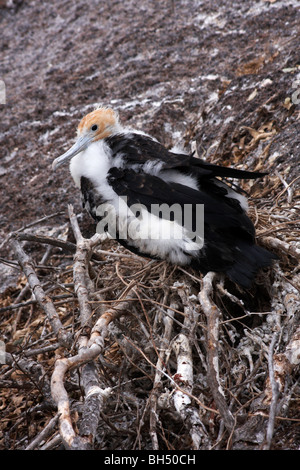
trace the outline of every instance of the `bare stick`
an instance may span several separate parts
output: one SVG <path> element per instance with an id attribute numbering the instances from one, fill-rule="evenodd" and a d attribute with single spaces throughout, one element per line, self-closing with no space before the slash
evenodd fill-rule
<path id="1" fill-rule="evenodd" d="M 14 355 L 9 353 L 5 353 L 5 363 L 16 369 L 20 370 L 35 386 L 42 394 L 45 400 L 49 402 L 52 402 L 51 398 L 50 385 L 49 379 L 42 365 L 39 363 L 31 359 L 21 359 Z"/>
<path id="2" fill-rule="evenodd" d="M 185 333 L 191 326 L 191 318 L 192 314 L 187 304 L 187 295 L 185 287 L 176 283 L 173 286 L 178 288 L 178 292 L 183 302 L 185 315 L 184 320 L 184 328 L 183 329 L 184 333 L 179 334 L 173 342 L 172 347 L 175 352 L 177 360 L 177 371 L 174 377 L 175 381 L 180 383 L 182 388 L 190 394 L 188 395 L 184 393 L 180 390 L 176 390 L 174 394 L 174 403 L 176 410 L 180 413 L 182 413 L 185 407 L 191 403 L 190 395 L 192 391 L 193 381 L 193 373 L 192 350 L 188 338 Z"/>
<path id="3" fill-rule="evenodd" d="M 73 273 L 74 285 L 74 289 L 78 299 L 80 312 L 80 319 L 82 328 L 90 323 L 92 315 L 92 308 L 89 302 L 90 300 L 87 285 L 87 279 L 88 265 L 93 244 L 92 244 L 91 240 L 87 240 L 83 238 L 80 230 L 76 216 L 74 213 L 72 206 L 69 205 L 68 208 L 70 221 L 77 244 L 76 252 L 74 258 Z"/>
<path id="4" fill-rule="evenodd" d="M 164 319 L 164 323 L 165 327 L 164 331 L 164 335 L 161 342 L 160 351 L 158 359 L 156 365 L 155 377 L 153 383 L 153 390 L 150 399 L 150 435 L 152 440 L 153 450 L 159 450 L 159 447 L 156 429 L 157 415 L 157 407 L 158 393 L 161 387 L 161 383 L 162 371 L 164 369 L 166 361 L 166 357 L 170 346 L 170 342 L 173 322 L 174 311 L 169 308 L 168 314 Z M 177 304 L 171 302 L 171 307 L 176 308 Z"/>
<path id="5" fill-rule="evenodd" d="M 271 400 L 269 416 L 266 439 L 266 443 L 263 450 L 269 450 L 271 446 L 271 443 L 274 431 L 275 420 L 276 414 L 276 410 L 279 394 L 279 387 L 278 383 L 275 379 L 274 370 L 274 366 L 273 357 L 274 347 L 280 333 L 276 332 L 273 337 L 269 349 L 268 361 L 269 369 L 269 378 L 271 385 L 272 396 Z"/>
<path id="6" fill-rule="evenodd" d="M 48 260 L 51 254 L 52 249 L 52 245 L 48 245 L 44 254 L 41 260 L 40 264 L 45 264 Z M 20 302 L 25 296 L 30 289 L 29 283 L 27 282 L 23 289 L 21 291 L 16 300 L 16 303 Z M 15 320 L 13 324 L 13 331 L 15 335 L 16 330 L 21 317 L 22 308 L 20 308 L 16 316 Z M 59 228 L 56 232 L 57 236 L 61 231 Z M 20 234 L 18 234 L 17 236 L 18 240 L 20 238 Z"/>
<path id="7" fill-rule="evenodd" d="M 93 328 L 89 342 L 84 344 L 83 338 L 79 349 L 79 353 L 73 357 L 60 359 L 57 359 L 51 381 L 51 386 L 52 396 L 57 405 L 58 411 L 60 415 L 60 433 L 63 441 L 66 448 L 86 448 L 87 444 L 86 440 L 82 441 L 78 438 L 73 428 L 70 415 L 70 409 L 68 395 L 64 386 L 64 379 L 66 372 L 72 368 L 80 366 L 96 359 L 103 351 L 105 339 L 108 333 L 108 325 L 115 318 L 123 313 L 120 304 L 119 304 L 114 312 L 113 308 L 102 315 Z M 96 391 L 105 398 L 109 396 L 110 389 L 100 389 L 100 386 Z M 123 306 L 125 310 L 129 308 L 125 298 Z M 102 399 L 100 404 L 104 403 Z"/>
<path id="8" fill-rule="evenodd" d="M 219 328 L 219 319 L 221 315 L 220 311 L 210 298 L 213 290 L 213 285 L 212 283 L 216 273 L 210 272 L 203 278 L 203 286 L 199 294 L 199 300 L 204 313 L 205 313 L 207 320 L 207 355 L 208 377 L 210 388 L 217 406 L 224 421 L 226 427 L 231 433 L 235 422 L 234 418 L 227 405 L 224 393 L 220 383 L 219 374 L 218 344 Z"/>
<path id="9" fill-rule="evenodd" d="M 69 347 L 71 343 L 71 334 L 65 331 L 52 301 L 45 293 L 35 272 L 32 261 L 28 255 L 24 251 L 19 242 L 14 238 L 11 243 L 15 254 L 22 269 L 27 279 L 31 289 L 35 296 L 39 304 L 44 311 L 51 326 L 51 327 L 59 342 L 62 346 Z"/>
<path id="10" fill-rule="evenodd" d="M 85 449 L 92 449 L 94 442 L 102 408 L 105 400 L 110 394 L 110 389 L 104 389 L 99 386 L 99 380 L 97 368 L 94 362 L 89 362 L 83 367 L 82 374 L 82 381 L 85 394 L 85 399 L 82 412 L 82 419 L 80 425 L 79 432 L 82 442 L 85 442 Z"/>
<path id="11" fill-rule="evenodd" d="M 29 233 L 20 233 L 16 235 L 19 240 L 31 241 L 32 242 L 51 245 L 59 248 L 67 250 L 75 253 L 76 247 L 77 246 L 73 243 L 52 237 L 48 236 L 37 235 Z"/>
<path id="12" fill-rule="evenodd" d="M 60 421 L 60 429 L 63 440 L 68 447 L 74 449 L 87 449 L 92 447 L 100 414 L 100 408 L 102 404 L 104 393 L 98 384 L 98 373 L 92 360 L 99 355 L 104 345 L 98 344 L 94 350 L 86 348 L 88 339 L 83 333 L 78 339 L 79 351 L 78 355 L 71 358 L 68 362 L 61 360 L 56 364 L 56 370 L 57 374 L 53 373 L 52 380 L 52 392 L 56 400 L 58 407 L 63 414 Z M 91 284 L 88 272 L 89 262 L 94 244 L 94 240 L 87 240 L 82 236 L 78 222 L 72 206 L 68 206 L 69 216 L 74 235 L 76 239 L 76 252 L 74 258 L 73 272 L 74 288 L 78 298 L 80 314 L 80 322 L 82 327 L 91 326 L 92 311 L 92 307 L 89 301 L 89 292 L 88 288 Z M 81 424 L 81 436 L 77 437 L 73 429 L 70 417 L 69 400 L 63 384 L 63 379 L 67 370 L 74 365 L 78 366 L 82 364 L 82 361 L 87 362 L 83 368 L 81 373 L 86 395 L 84 406 L 84 418 Z M 92 385 L 91 384 L 91 371 L 93 372 Z M 88 361 L 86 356 L 89 352 Z"/>
<path id="13" fill-rule="evenodd" d="M 49 245 L 60 248 L 64 250 L 69 251 L 73 254 L 76 250 L 76 244 L 53 237 L 47 236 L 37 235 L 29 233 L 18 233 L 14 236 L 20 240 L 31 241 L 37 243 Z M 100 254 L 108 254 L 113 256 L 117 256 L 126 257 L 126 255 L 117 254 L 104 251 L 100 249 L 99 253 L 92 253 L 91 258 L 97 261 L 102 261 Z M 127 256 L 130 257 L 132 256 Z"/>
<path id="14" fill-rule="evenodd" d="M 296 258 L 296 259 L 300 259 L 300 249 L 291 245 L 288 243 L 277 238 L 273 237 L 268 237 L 264 236 L 263 238 L 262 236 L 262 242 L 267 246 L 277 249 L 282 250 L 288 254 Z"/>
<path id="15" fill-rule="evenodd" d="M 176 354 L 177 360 L 177 369 L 176 373 L 173 378 L 175 382 L 180 384 L 181 390 L 179 388 L 174 394 L 174 403 L 176 409 L 180 414 L 185 406 L 190 405 L 191 401 L 190 394 L 191 396 L 193 381 L 193 372 L 192 353 L 190 345 L 187 336 L 182 334 L 179 334 L 176 339 L 173 343 L 173 348 Z M 182 392 L 182 390 L 186 391 L 188 394 Z"/>
<path id="16" fill-rule="evenodd" d="M 59 433 L 57 433 L 51 440 L 47 442 L 42 446 L 41 445 L 40 450 L 50 450 L 54 448 L 61 444 L 61 437 Z"/>
<path id="17" fill-rule="evenodd" d="M 72 357 L 57 359 L 51 382 L 52 396 L 57 405 L 60 416 L 60 434 L 65 447 L 69 449 L 91 449 L 93 445 L 101 409 L 105 400 L 110 393 L 110 389 L 100 388 L 97 370 L 93 361 L 102 353 L 105 339 L 108 333 L 108 325 L 115 318 L 123 313 L 129 304 L 124 298 L 124 302 L 120 302 L 115 308 L 107 311 L 101 316 L 92 329 L 90 338 L 82 333 L 78 340 L 78 354 Z M 74 284 L 79 303 L 81 326 L 91 325 L 92 309 L 89 299 L 89 288 L 94 288 L 88 274 L 88 265 L 92 249 L 99 241 L 99 237 L 95 236 L 89 240 L 83 238 L 75 215 L 72 206 L 68 206 L 69 217 L 76 240 L 76 252 L 74 258 L 74 266 L 73 270 Z M 85 391 L 85 398 L 83 418 L 80 428 L 80 435 L 75 434 L 70 415 L 70 407 L 68 395 L 64 386 L 64 378 L 67 371 L 75 367 L 83 366 L 81 373 Z"/>
<path id="18" fill-rule="evenodd" d="M 136 300 L 136 295 L 131 293 L 131 289 L 123 299 L 119 300 L 116 306 L 106 311 L 97 321 L 92 329 L 90 339 L 88 345 L 90 348 L 94 345 L 98 344 L 102 345 L 105 338 L 107 334 L 107 329 L 110 322 L 119 317 L 128 311 L 130 311 L 132 307 L 131 304 L 132 300 Z"/>
<path id="19" fill-rule="evenodd" d="M 37 300 L 32 299 L 30 300 L 19 303 L 14 304 L 3 307 L 0 308 L 0 313 L 7 311 L 14 310 L 19 308 L 28 306 L 29 305 L 36 304 L 37 302 Z"/>
<path id="20" fill-rule="evenodd" d="M 36 436 L 26 448 L 25 450 L 31 450 L 35 449 L 38 445 L 48 437 L 55 427 L 57 423 L 58 419 L 58 415 L 55 415 L 49 422 L 41 432 L 41 433 Z"/>
<path id="21" fill-rule="evenodd" d="M 172 346 L 177 358 L 177 371 L 173 378 L 179 384 L 181 389 L 175 391 L 173 400 L 176 409 L 181 415 L 184 422 L 188 425 L 189 431 L 192 441 L 192 446 L 194 450 L 199 450 L 200 446 L 205 449 L 210 446 L 206 429 L 200 419 L 198 410 L 193 406 L 192 393 L 194 380 L 193 373 L 193 360 L 191 344 L 198 314 L 195 310 L 189 297 L 190 289 L 186 286 L 175 283 L 184 306 L 184 310 L 185 316 L 182 331 L 175 339 Z"/>
<path id="22" fill-rule="evenodd" d="M 2 248 L 11 238 L 17 236 L 15 235 L 19 233 L 22 231 L 35 225 L 37 225 L 56 216 L 61 215 L 64 213 L 62 212 L 58 212 L 41 218 L 26 225 L 20 228 L 14 232 L 11 232 L 4 240 L 1 244 L 0 247 L 0 251 Z"/>

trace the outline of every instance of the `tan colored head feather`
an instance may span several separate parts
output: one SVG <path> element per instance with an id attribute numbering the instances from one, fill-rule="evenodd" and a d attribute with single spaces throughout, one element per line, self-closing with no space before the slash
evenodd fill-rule
<path id="1" fill-rule="evenodd" d="M 112 132 L 112 128 L 116 125 L 118 121 L 118 117 L 116 113 L 110 108 L 106 108 L 102 107 L 95 110 L 83 117 L 78 126 L 78 130 L 77 131 L 79 136 L 83 135 L 86 131 L 92 131 L 94 134 L 93 142 L 99 140 L 109 136 Z"/>

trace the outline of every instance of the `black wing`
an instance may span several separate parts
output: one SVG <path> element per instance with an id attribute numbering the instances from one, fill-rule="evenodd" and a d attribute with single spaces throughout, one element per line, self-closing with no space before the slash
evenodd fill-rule
<path id="1" fill-rule="evenodd" d="M 81 191 L 83 208 L 87 210 L 94 219 L 94 220 L 98 222 L 102 219 L 96 213 L 97 207 L 106 202 L 99 193 L 95 191 L 94 185 L 91 180 L 87 178 L 82 176 L 80 180 Z"/>
<path id="2" fill-rule="evenodd" d="M 204 204 L 205 224 L 214 230 L 235 227 L 236 229 L 244 231 L 246 237 L 253 240 L 254 234 L 254 228 L 252 223 L 235 199 L 224 197 L 227 193 L 224 189 L 216 185 L 213 180 L 206 181 L 206 184 L 201 186 L 201 190 L 197 190 L 174 182 L 167 182 L 156 176 L 145 173 L 140 173 L 126 169 L 120 169 L 115 167 L 110 169 L 107 180 L 119 196 L 127 196 L 127 202 L 129 206 L 138 203 L 143 204 L 150 212 L 152 204 L 166 204 L 170 206 L 177 204 L 183 205 L 188 204 L 192 205 L 194 213 L 197 209 L 197 204 Z"/>
<path id="3" fill-rule="evenodd" d="M 254 179 L 264 176 L 266 173 L 255 172 L 240 170 L 228 167 L 224 167 L 209 163 L 202 160 L 191 155 L 174 153 L 165 148 L 162 144 L 154 140 L 150 137 L 132 132 L 129 134 L 119 134 L 111 136 L 105 139 L 111 149 L 113 158 L 121 154 L 128 164 L 143 164 L 149 161 L 159 161 L 163 162 L 163 169 L 170 169 L 175 168 L 183 172 L 188 173 L 193 172 L 199 178 L 207 178 L 216 176 L 243 179 Z"/>
<path id="4" fill-rule="evenodd" d="M 214 180 L 210 180 L 200 191 L 174 182 L 169 183 L 156 176 L 118 168 L 111 168 L 108 175 L 108 182 L 119 196 L 126 196 L 128 206 L 138 203 L 143 204 L 150 212 L 152 204 L 168 204 L 169 207 L 175 204 L 190 204 L 195 214 L 197 210 L 197 204 L 204 204 L 205 225 L 210 231 L 219 229 L 223 231 L 224 229 L 229 230 L 233 228 L 243 232 L 245 237 L 253 242 L 254 238 L 254 228 L 252 223 L 240 206 L 236 200 L 225 197 L 226 191 L 218 186 L 214 184 Z"/>
<path id="5" fill-rule="evenodd" d="M 248 289 L 256 273 L 261 267 L 267 266 L 277 257 L 255 244 L 255 230 L 251 221 L 236 201 L 224 196 L 219 187 L 214 184 L 214 179 L 207 182 L 204 188 L 198 191 L 176 183 L 168 183 L 153 175 L 127 170 L 112 168 L 109 172 L 108 181 L 119 196 L 126 196 L 128 205 L 139 203 L 145 205 L 149 211 L 152 204 L 161 204 L 165 203 L 170 206 L 175 203 L 184 204 L 192 204 L 193 210 L 193 218 L 197 213 L 197 204 L 204 204 L 204 249 L 194 253 L 191 262 L 192 266 L 203 273 L 210 271 L 224 272 L 235 282 Z M 130 245 L 126 246 L 131 249 Z"/>

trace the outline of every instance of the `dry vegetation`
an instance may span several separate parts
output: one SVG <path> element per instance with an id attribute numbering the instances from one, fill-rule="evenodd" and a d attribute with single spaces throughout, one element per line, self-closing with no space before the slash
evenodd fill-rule
<path id="1" fill-rule="evenodd" d="M 3 448 L 20 449 L 92 448 L 99 449 L 244 449 L 297 448 L 300 442 L 295 439 L 300 424 L 298 383 L 300 338 L 299 319 L 299 210 L 300 197 L 296 179 L 288 185 L 280 173 L 267 176 L 262 194 L 258 182 L 243 187 L 252 193 L 250 213 L 255 223 L 259 242 L 276 252 L 280 259 L 271 270 L 261 273 L 251 291 L 243 292 L 227 280 L 212 273 L 202 277 L 191 271 L 138 257 L 128 252 L 112 240 L 103 241 L 96 235 L 90 239 L 83 238 L 73 208 L 69 206 L 69 223 L 59 227 L 51 237 L 43 235 L 43 221 L 12 234 L 9 241 L 23 272 L 15 289 L 8 292 L 1 300 L 2 325 L 7 351 L 6 363 L 1 370 L 1 407 L 3 411 L 1 426 L 1 443 Z M 40 259 L 29 253 L 38 245 L 45 248 Z M 252 145 L 259 134 L 252 132 Z"/>
<path id="2" fill-rule="evenodd" d="M 0 449 L 158 449 L 162 450 L 215 449 L 299 449 L 300 275 L 299 105 L 292 101 L 299 78 L 299 10 L 297 2 L 224 0 L 215 3 L 190 0 L 152 2 L 90 1 L 88 10 L 82 1 L 39 2 L 1 1 L 1 58 L 8 99 L 1 116 L 1 217 L 0 222 L 1 284 L 8 286 L 0 295 L 1 340 L 6 350 L 5 363 L 0 366 Z M 54 176 L 50 172 L 51 161 L 65 150 L 74 137 L 75 125 L 97 102 L 114 103 L 125 123 L 148 132 L 168 146 L 194 141 L 200 156 L 215 163 L 270 173 L 261 181 L 244 181 L 242 186 L 250 195 L 250 215 L 256 227 L 258 242 L 279 255 L 273 268 L 259 274 L 250 292 L 240 291 L 237 286 L 211 272 L 204 278 L 193 271 L 136 257 L 111 240 L 101 241 L 86 234 L 77 194 L 66 169 Z M 19 275 L 6 284 L 11 268 Z"/>

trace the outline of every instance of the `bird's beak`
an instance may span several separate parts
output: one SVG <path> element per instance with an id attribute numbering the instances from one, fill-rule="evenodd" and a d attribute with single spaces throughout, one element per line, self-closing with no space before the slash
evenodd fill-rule
<path id="1" fill-rule="evenodd" d="M 91 142 L 91 137 L 87 135 L 78 138 L 74 145 L 66 152 L 54 160 L 52 164 L 52 169 L 55 170 L 61 165 L 67 161 L 71 159 L 80 152 L 86 149 Z"/>

